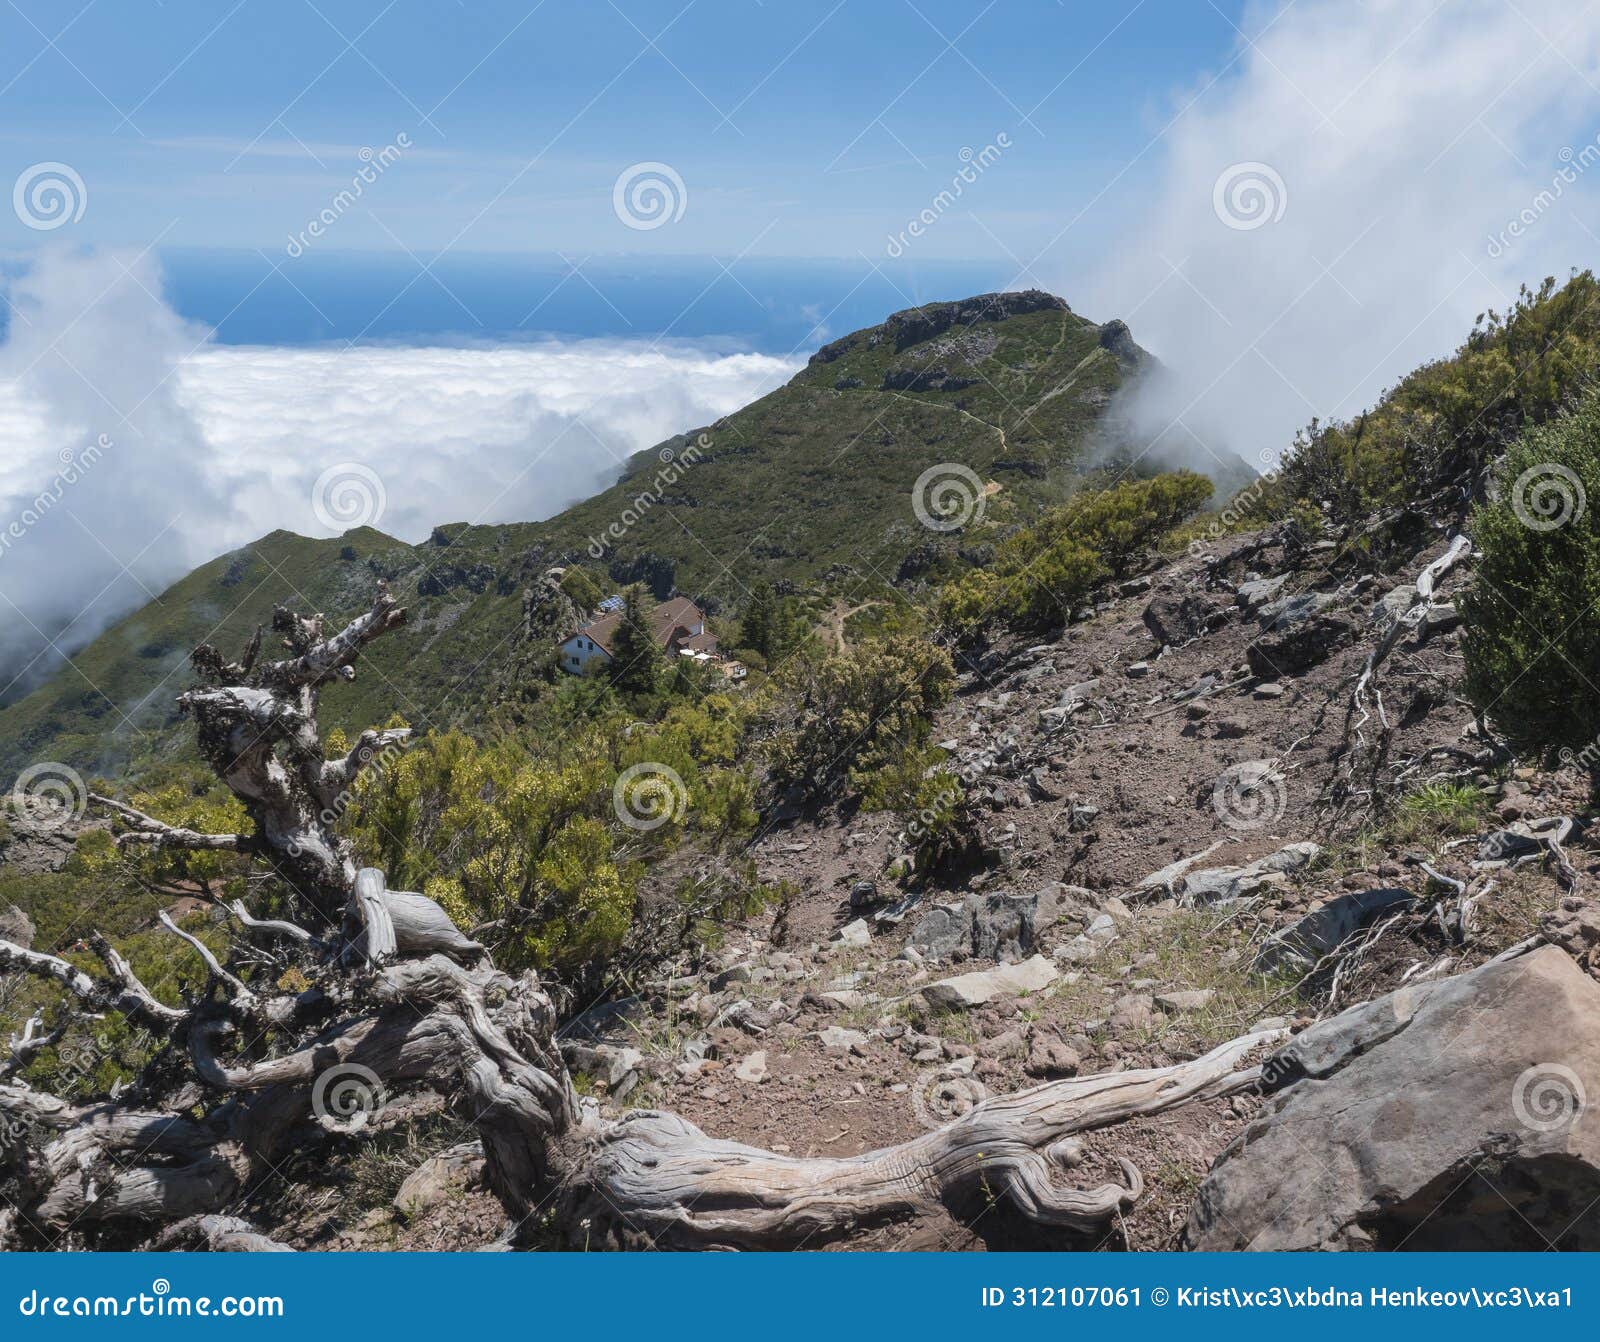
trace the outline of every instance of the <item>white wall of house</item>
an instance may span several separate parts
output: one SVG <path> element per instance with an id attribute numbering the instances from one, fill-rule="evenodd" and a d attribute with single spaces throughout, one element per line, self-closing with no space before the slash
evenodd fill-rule
<path id="1" fill-rule="evenodd" d="M 610 662 L 610 655 L 580 632 L 568 638 L 560 647 L 560 664 L 563 670 L 573 674 L 584 674 L 591 663 L 598 659 L 604 662 Z"/>

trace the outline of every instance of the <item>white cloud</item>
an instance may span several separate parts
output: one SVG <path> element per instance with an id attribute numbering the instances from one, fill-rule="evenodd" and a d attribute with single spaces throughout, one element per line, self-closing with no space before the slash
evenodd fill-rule
<path id="1" fill-rule="evenodd" d="M 763 355 L 707 353 L 689 346 L 651 348 L 642 342 L 584 341 L 477 348 L 356 348 L 348 350 L 208 347 L 182 367 L 179 397 L 216 453 L 211 469 L 260 531 L 276 525 L 310 534 L 332 534 L 313 513 L 313 484 L 324 470 L 353 461 L 378 474 L 386 500 L 380 528 L 415 541 L 440 522 L 537 520 L 609 483 L 630 453 L 738 408 L 794 373 L 797 362 Z"/>
<path id="2" fill-rule="evenodd" d="M 207 558 L 276 528 L 326 536 L 344 528 L 322 524 L 312 497 L 317 481 L 329 468 L 355 462 L 379 478 L 385 509 L 372 523 L 412 541 L 440 522 L 538 520 L 607 484 L 628 454 L 730 412 L 793 375 L 796 360 L 718 352 L 697 345 L 587 340 L 478 348 L 246 348 L 215 346 L 162 302 L 156 267 L 131 255 L 46 252 L 7 292 L 15 314 L 0 357 L 0 566 L 0 693 L 9 698 L 113 620 Z"/>
<path id="3" fill-rule="evenodd" d="M 1367 0 L 1303 0 L 1289 7 L 1264 9 L 1246 22 L 1253 40 L 1232 66 L 1180 94 L 1177 117 L 1152 156 L 1161 178 L 1145 223 L 1128 234 L 1110 265 L 1091 278 L 1086 308 L 1128 320 L 1136 339 L 1163 359 L 1178 380 L 1140 406 L 1148 433 L 1163 431 L 1168 449 L 1235 450 L 1253 462 L 1278 454 L 1309 419 L 1356 412 L 1411 368 L 1460 344 L 1477 313 L 1512 302 L 1518 285 L 1594 261 L 1593 202 L 1600 197 L 1600 162 L 1581 175 L 1509 246 L 1490 241 L 1527 208 L 1600 128 L 1600 11 L 1559 0 Z M 1266 221 L 1254 227 L 1229 227 L 1214 200 L 1220 178 L 1242 163 L 1266 165 L 1283 190 L 1264 172 Z M 1254 223 L 1248 193 L 1233 199 L 1233 224 Z"/>

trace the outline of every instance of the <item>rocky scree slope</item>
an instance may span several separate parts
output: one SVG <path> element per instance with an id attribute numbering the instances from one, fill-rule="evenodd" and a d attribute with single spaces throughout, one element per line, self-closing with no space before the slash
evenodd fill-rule
<path id="1" fill-rule="evenodd" d="M 575 1016 L 563 1034 L 566 1059 L 603 1106 L 671 1108 L 709 1131 L 796 1156 L 854 1154 L 909 1138 L 982 1102 L 1057 1078 L 1171 1065 L 1257 1029 L 1286 1034 L 1250 1090 L 1087 1132 L 1063 1157 L 1084 1187 L 1139 1175 L 1116 1229 L 1093 1243 L 1019 1224 L 1001 1208 L 892 1226 L 866 1242 L 877 1248 L 1577 1248 L 1600 1242 L 1590 1209 L 1600 1186 L 1599 1060 L 1587 1042 L 1600 1026 L 1600 859 L 1585 838 L 1586 780 L 1509 760 L 1454 694 L 1460 639 L 1451 597 L 1471 576 L 1466 547 L 1441 523 L 1393 573 L 1364 572 L 1333 542 L 1304 547 L 1286 529 L 1201 542 L 1120 584 L 1050 643 L 1003 639 L 973 658 L 935 730 L 979 805 L 984 868 L 963 881 L 887 879 L 906 842 L 895 818 L 828 808 L 765 833 L 754 850 L 763 878 L 794 883 L 792 902 L 735 930 L 727 944 Z M 413 1186 L 356 1225 L 334 1214 L 301 1222 L 301 1233 L 357 1248 L 388 1235 L 423 1244 L 465 1215 L 481 1233 L 495 1218 L 469 1190 L 473 1155 L 452 1148 L 419 1167 Z M 1383 702 L 1365 721 L 1352 705 L 1362 684 Z"/>

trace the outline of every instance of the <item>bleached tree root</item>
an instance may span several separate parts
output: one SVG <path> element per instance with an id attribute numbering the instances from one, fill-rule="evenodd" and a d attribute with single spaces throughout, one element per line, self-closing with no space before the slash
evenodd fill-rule
<path id="1" fill-rule="evenodd" d="M 625 1244 L 638 1238 L 657 1248 L 791 1249 L 823 1245 L 872 1226 L 943 1210 L 963 1219 L 998 1199 L 1034 1223 L 1087 1235 L 1102 1234 L 1143 1192 L 1142 1176 L 1131 1160 L 1117 1158 L 1124 1180 L 1079 1188 L 1072 1177 L 1085 1159 L 1077 1134 L 1253 1087 L 1261 1069 L 1240 1064 L 1288 1036 L 1285 1030 L 1259 1032 L 1231 1041 L 1199 1059 L 1165 1068 L 1130 1071 L 1059 1081 L 983 1102 L 950 1124 L 900 1145 L 846 1158 L 795 1158 L 709 1137 L 677 1114 L 643 1111 L 630 1114 L 600 1131 L 592 1153 L 572 1178 L 577 1194 L 567 1199 L 573 1227 L 600 1228 Z"/>
<path id="2" fill-rule="evenodd" d="M 249 1223 L 239 1218 L 219 1215 L 204 1215 L 187 1218 L 170 1226 L 150 1245 L 153 1249 L 166 1251 L 189 1248 L 200 1248 L 214 1252 L 294 1252 L 289 1247 L 261 1233 Z"/>
<path id="3" fill-rule="evenodd" d="M 555 1044 L 555 1012 L 533 973 L 514 981 L 484 962 L 467 967 L 437 954 L 387 964 L 371 980 L 367 1013 L 337 1021 L 293 1052 L 252 1062 L 229 1063 L 218 1050 L 239 1032 L 224 1014 L 187 1013 L 180 1029 L 196 1079 L 224 1099 L 203 1118 L 103 1104 L 77 1107 L 19 1085 L 0 1086 L 0 1112 L 51 1138 L 26 1172 L 25 1224 L 46 1231 L 130 1227 L 147 1237 L 164 1223 L 224 1213 L 314 1129 L 341 1131 L 316 1098 L 325 1078 L 359 1069 L 388 1092 L 419 1084 L 453 1095 L 484 1141 L 488 1182 L 527 1238 L 548 1213 L 571 1241 L 620 1247 L 759 1249 L 815 1248 L 872 1227 L 939 1211 L 967 1220 L 987 1203 L 1003 1202 L 1030 1221 L 1087 1235 L 1102 1232 L 1137 1200 L 1144 1184 L 1132 1161 L 1118 1159 L 1122 1179 L 1079 1188 L 1073 1174 L 1086 1163 L 1078 1134 L 1255 1086 L 1261 1071 L 1250 1062 L 1287 1036 L 1283 1030 L 1253 1032 L 1176 1066 L 1063 1080 L 984 1102 L 951 1123 L 898 1146 L 845 1158 L 797 1158 L 711 1137 L 677 1114 L 642 1110 L 612 1121 L 580 1103 Z M 281 1002 L 254 1009 L 287 1023 L 291 1007 Z"/>

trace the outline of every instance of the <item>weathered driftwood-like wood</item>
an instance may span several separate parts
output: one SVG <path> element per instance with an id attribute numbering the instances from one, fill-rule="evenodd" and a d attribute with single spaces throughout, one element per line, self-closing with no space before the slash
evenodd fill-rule
<path id="1" fill-rule="evenodd" d="M 167 1251 L 198 1247 L 217 1252 L 294 1252 L 289 1247 L 257 1231 L 250 1223 L 239 1218 L 216 1215 L 203 1215 L 187 1218 L 167 1228 L 150 1247 L 154 1249 Z"/>
<path id="2" fill-rule="evenodd" d="M 1085 1233 L 1100 1233 L 1142 1193 L 1142 1178 L 1131 1161 L 1119 1159 L 1124 1181 L 1081 1188 L 1073 1177 L 1084 1156 L 1076 1134 L 1199 1100 L 1235 1093 L 1259 1082 L 1259 1068 L 1240 1064 L 1288 1035 L 1286 1031 L 1263 1031 L 1229 1042 L 1202 1058 L 1170 1067 L 1059 1081 L 981 1103 L 959 1119 L 910 1142 L 853 1157 L 800 1159 L 714 1139 L 673 1113 L 635 1112 L 599 1131 L 588 1167 L 571 1181 L 578 1195 L 569 1199 L 579 1220 L 603 1226 L 624 1243 L 639 1238 L 657 1247 L 783 1249 L 820 1245 L 866 1227 L 944 1208 L 959 1214 L 1000 1197 L 1031 1221 Z"/>
<path id="3" fill-rule="evenodd" d="M 1372 690 L 1378 672 L 1405 634 L 1414 629 L 1431 602 L 1439 580 L 1472 555 L 1472 544 L 1466 536 L 1457 534 L 1443 554 L 1422 569 L 1415 581 L 1404 611 L 1395 613 L 1390 625 L 1368 655 L 1356 679 L 1345 713 L 1342 742 L 1345 753 L 1333 790 L 1332 801 L 1341 810 L 1353 796 L 1372 794 L 1376 789 L 1377 775 L 1383 766 L 1393 729 L 1384 710 L 1381 693 Z M 1364 733 L 1374 711 L 1378 714 L 1379 726 L 1375 741 L 1369 744 Z"/>
<path id="4" fill-rule="evenodd" d="M 178 706 L 196 719 L 200 752 L 245 808 L 256 830 L 249 836 L 197 836 L 165 825 L 115 802 L 110 807 L 135 828 L 122 841 L 197 847 L 229 847 L 264 858 L 303 897 L 308 915 L 323 926 L 337 919 L 353 887 L 356 871 L 348 845 L 335 831 L 359 772 L 408 739 L 409 729 L 368 730 L 342 758 L 327 760 L 316 719 L 319 689 L 329 681 L 354 678 L 354 662 L 367 644 L 404 623 L 405 615 L 382 583 L 372 608 L 333 636 L 324 639 L 322 616 L 302 617 L 279 608 L 272 622 L 292 656 L 281 661 L 258 663 L 259 640 L 239 663 L 229 663 L 213 648 L 204 645 L 191 656 L 195 669 L 214 684 L 181 694 Z"/>
<path id="5" fill-rule="evenodd" d="M 88 940 L 107 970 L 97 978 L 63 959 L 0 941 L 0 965 L 59 984 L 82 1010 L 122 1012 L 167 1043 L 129 1098 L 80 1105 L 0 1079 L 0 1115 L 25 1135 L 13 1148 L 21 1199 L 0 1232 L 45 1245 L 66 1230 L 140 1244 L 171 1224 L 172 1242 L 219 1248 L 278 1248 L 226 1213 L 295 1149 L 366 1126 L 325 1103 L 331 1078 L 356 1077 L 374 1108 L 417 1088 L 447 1097 L 479 1130 L 488 1181 L 523 1234 L 546 1212 L 578 1243 L 675 1248 L 805 1248 L 940 1209 L 960 1217 L 998 1199 L 1037 1224 L 1097 1233 L 1138 1198 L 1143 1180 L 1132 1162 L 1118 1157 L 1115 1179 L 1093 1174 L 1078 1134 L 1257 1084 L 1252 1057 L 1280 1041 L 1284 1031 L 1255 1032 L 1174 1067 L 1069 1079 L 986 1101 L 952 1123 L 900 1145 L 847 1158 L 797 1158 L 711 1137 L 676 1114 L 644 1111 L 611 1121 L 580 1101 L 556 1043 L 557 1012 L 535 973 L 509 978 L 424 895 L 386 890 L 382 872 L 357 870 L 334 829 L 343 790 L 374 752 L 403 740 L 403 732 L 366 733 L 350 755 L 326 761 L 315 726 L 315 689 L 330 678 L 347 675 L 360 648 L 405 618 L 383 591 L 368 613 L 325 640 L 320 617 L 274 616 L 292 657 L 261 664 L 259 635 L 239 663 L 197 649 L 195 667 L 221 685 L 189 692 L 180 701 L 198 720 L 202 752 L 243 803 L 256 829 L 248 836 L 203 836 L 174 828 L 119 803 L 109 805 L 134 840 L 261 854 L 300 892 L 317 931 L 232 910 L 245 929 L 290 956 L 313 985 L 298 994 L 269 992 L 277 974 L 256 974 L 251 982 L 162 915 L 205 968 L 205 988 L 179 1008 L 159 1001 L 102 937 Z M 38 1034 L 30 1028 L 14 1048 L 26 1052 Z"/>

